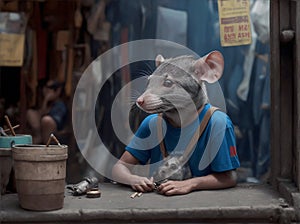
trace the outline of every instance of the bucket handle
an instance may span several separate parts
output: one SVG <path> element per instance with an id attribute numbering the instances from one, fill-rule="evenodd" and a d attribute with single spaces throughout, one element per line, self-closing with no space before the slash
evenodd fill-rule
<path id="1" fill-rule="evenodd" d="M 47 142 L 46 146 L 47 148 L 53 139 L 58 145 L 58 146 L 62 147 L 62 146 L 58 140 L 52 132 Z"/>
<path id="2" fill-rule="evenodd" d="M 6 114 L 4 117 L 8 126 L 9 126 L 9 128 L 13 136 L 16 136 L 15 132 L 12 126 L 8 116 Z"/>
<path id="3" fill-rule="evenodd" d="M 11 147 L 12 149 L 15 145 L 15 141 L 13 139 L 11 142 Z"/>

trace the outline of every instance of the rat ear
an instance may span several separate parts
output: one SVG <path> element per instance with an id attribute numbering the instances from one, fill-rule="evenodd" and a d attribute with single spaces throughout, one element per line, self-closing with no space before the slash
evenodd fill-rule
<path id="1" fill-rule="evenodd" d="M 165 60 L 163 56 L 159 54 L 159 55 L 156 56 L 155 63 L 156 67 L 157 67 L 165 61 L 163 60 Z"/>
<path id="2" fill-rule="evenodd" d="M 194 65 L 194 70 L 196 75 L 198 79 L 202 81 L 203 80 L 208 82 L 209 83 L 213 83 L 217 81 L 221 78 L 223 72 L 224 66 L 224 59 L 222 55 L 219 51 L 213 51 L 211 52 L 205 56 L 197 60 Z"/>

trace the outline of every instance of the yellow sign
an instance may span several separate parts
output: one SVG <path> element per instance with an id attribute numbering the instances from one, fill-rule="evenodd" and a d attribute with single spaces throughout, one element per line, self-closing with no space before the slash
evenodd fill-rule
<path id="1" fill-rule="evenodd" d="M 24 45 L 25 38 L 24 34 L 16 34 L 0 33 L 0 66 L 22 66 L 23 63 Z"/>
<path id="2" fill-rule="evenodd" d="M 251 35 L 250 14 L 250 0 L 218 0 L 219 21 L 220 25 L 220 37 L 222 46 L 234 46 L 251 44 L 252 39 Z"/>

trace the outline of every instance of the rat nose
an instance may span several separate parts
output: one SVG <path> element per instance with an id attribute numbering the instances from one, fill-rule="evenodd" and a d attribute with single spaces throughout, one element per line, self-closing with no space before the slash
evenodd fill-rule
<path id="1" fill-rule="evenodd" d="M 144 104 L 144 100 L 143 97 L 139 97 L 136 101 L 136 103 L 140 106 L 142 106 Z"/>

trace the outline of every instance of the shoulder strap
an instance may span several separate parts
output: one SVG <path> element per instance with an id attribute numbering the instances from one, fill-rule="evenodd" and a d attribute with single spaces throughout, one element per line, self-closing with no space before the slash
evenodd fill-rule
<path id="1" fill-rule="evenodd" d="M 169 155 L 168 154 L 163 140 L 163 136 L 162 132 L 163 128 L 162 123 L 162 114 L 158 114 L 157 121 L 157 127 L 158 139 L 160 142 L 160 150 L 164 159 L 165 158 Z"/>
<path id="2" fill-rule="evenodd" d="M 187 162 L 188 157 L 192 151 L 194 147 L 197 143 L 202 134 L 206 127 L 212 115 L 215 111 L 219 109 L 220 108 L 214 107 L 212 107 L 208 109 L 203 118 L 199 126 L 198 131 L 196 131 L 188 145 L 182 157 L 183 162 Z M 157 119 L 157 123 L 158 139 L 161 140 L 160 143 L 160 150 L 163 156 L 163 158 L 166 158 L 168 155 L 163 139 L 162 132 L 162 114 L 159 114 L 159 115 Z"/>
<path id="3" fill-rule="evenodd" d="M 192 152 L 194 148 L 198 142 L 199 139 L 203 133 L 211 117 L 215 111 L 219 109 L 220 108 L 214 107 L 210 107 L 206 112 L 199 126 L 198 131 L 196 131 L 183 154 L 182 159 L 183 162 L 186 163 L 189 157 L 189 156 Z"/>

